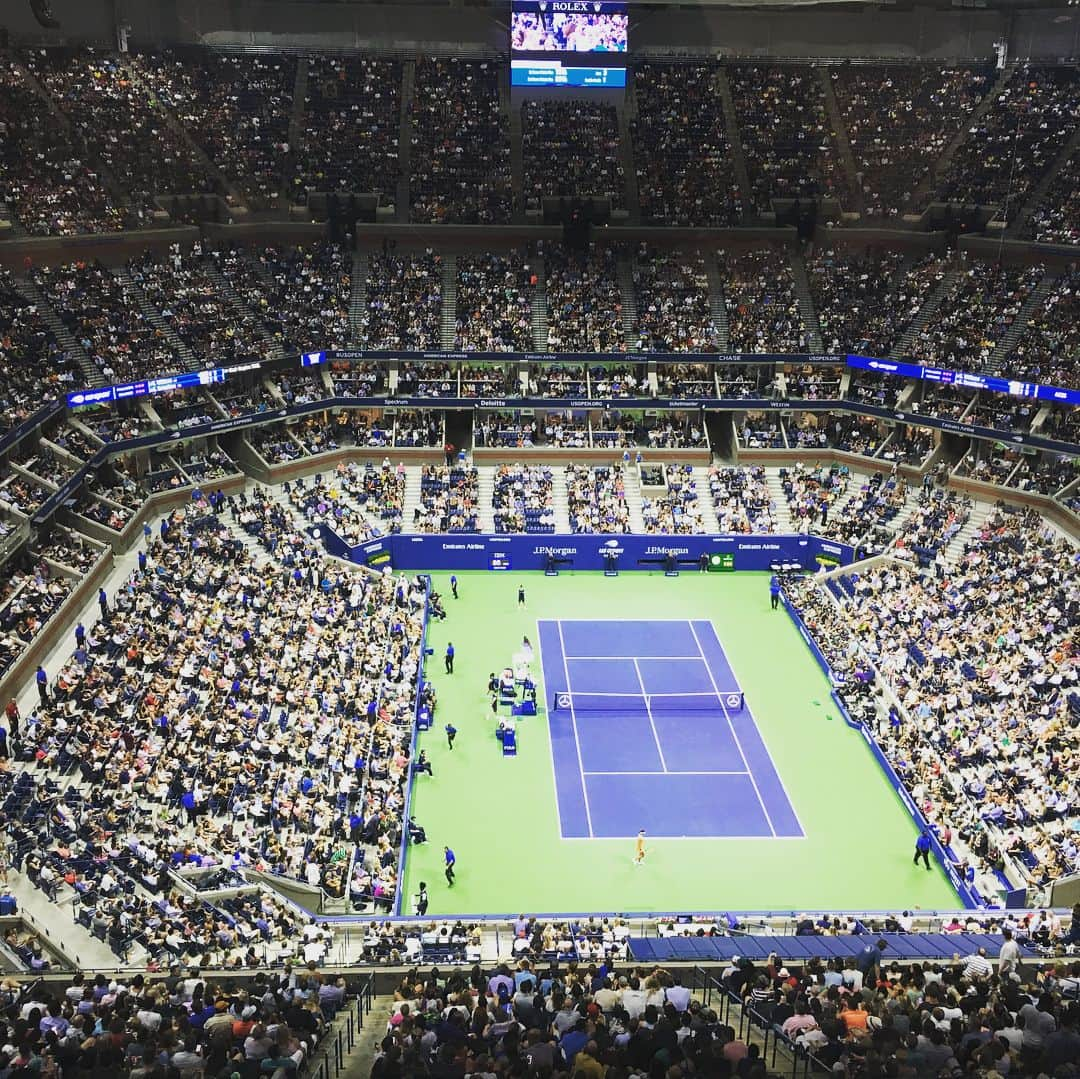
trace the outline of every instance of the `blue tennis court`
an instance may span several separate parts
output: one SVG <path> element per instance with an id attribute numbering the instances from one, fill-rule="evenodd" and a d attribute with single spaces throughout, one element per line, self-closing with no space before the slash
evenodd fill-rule
<path id="1" fill-rule="evenodd" d="M 804 834 L 712 624 L 704 620 L 541 620 L 538 631 L 562 835 L 566 838 L 631 838 L 642 827 L 653 837 L 793 838 Z"/>

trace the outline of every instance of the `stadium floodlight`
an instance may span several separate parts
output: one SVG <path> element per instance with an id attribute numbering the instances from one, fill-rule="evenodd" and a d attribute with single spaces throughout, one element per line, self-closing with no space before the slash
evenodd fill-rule
<path id="1" fill-rule="evenodd" d="M 35 18 L 40 25 L 49 29 L 58 29 L 61 23 L 53 16 L 49 0 L 30 0 L 30 6 Z"/>

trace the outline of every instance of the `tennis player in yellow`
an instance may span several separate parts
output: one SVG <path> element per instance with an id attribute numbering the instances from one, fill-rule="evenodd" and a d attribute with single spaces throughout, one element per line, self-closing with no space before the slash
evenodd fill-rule
<path id="1" fill-rule="evenodd" d="M 633 865 L 638 866 L 643 865 L 646 853 L 645 836 L 645 830 L 641 829 L 636 837 L 635 846 L 635 854 L 633 860 Z"/>

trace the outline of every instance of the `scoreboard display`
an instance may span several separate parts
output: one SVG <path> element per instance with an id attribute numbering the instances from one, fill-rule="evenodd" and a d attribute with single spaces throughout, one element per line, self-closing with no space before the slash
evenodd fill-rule
<path id="1" fill-rule="evenodd" d="M 735 569 L 735 557 L 733 552 L 718 552 L 710 555 L 708 561 L 707 572 L 733 572 Z"/>
<path id="2" fill-rule="evenodd" d="M 625 87 L 628 46 L 628 4 L 623 0 L 512 0 L 511 23 L 511 86 Z"/>

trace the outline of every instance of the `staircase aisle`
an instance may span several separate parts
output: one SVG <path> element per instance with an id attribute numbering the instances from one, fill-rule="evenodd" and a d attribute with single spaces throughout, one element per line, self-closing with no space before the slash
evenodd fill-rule
<path id="1" fill-rule="evenodd" d="M 297 62 L 296 76 L 294 81 L 293 98 L 288 131 L 288 142 L 289 152 L 284 155 L 281 192 L 283 202 L 286 208 L 290 205 L 295 191 L 293 183 L 296 162 L 301 159 L 304 149 L 302 145 L 305 129 L 305 122 L 307 87 L 310 69 L 310 60 L 306 57 L 300 57 Z"/>
<path id="2" fill-rule="evenodd" d="M 715 332 L 717 352 L 726 353 L 730 351 L 730 330 L 723 286 L 723 281 L 715 255 L 711 253 L 705 256 L 706 275 L 708 280 L 710 309 Z"/>
<path id="3" fill-rule="evenodd" d="M 766 467 L 766 482 L 773 506 L 773 517 L 776 523 L 777 531 L 782 534 L 793 534 L 796 530 L 790 511 L 787 497 L 782 485 L 778 468 Z"/>
<path id="4" fill-rule="evenodd" d="M 992 374 L 1001 373 L 1010 355 L 1018 343 L 1031 318 L 1040 308 L 1058 281 L 1058 274 L 1052 270 L 1045 274 L 1023 303 L 1013 322 L 999 341 L 984 365 L 984 372 Z"/>
<path id="5" fill-rule="evenodd" d="M 633 277 L 633 265 L 632 254 L 621 248 L 617 250 L 616 273 L 617 282 L 620 292 L 624 345 L 628 353 L 637 351 L 638 342 L 635 332 L 637 317 L 636 293 Z"/>
<path id="6" fill-rule="evenodd" d="M 38 312 L 68 357 L 76 360 L 83 374 L 86 386 L 103 386 L 107 384 L 103 373 L 72 333 L 33 281 L 26 278 L 16 280 L 16 288 L 21 295 L 37 307 Z"/>
<path id="7" fill-rule="evenodd" d="M 640 534 L 645 532 L 642 510 L 642 497 L 639 473 L 636 465 L 623 468 L 625 492 L 631 532 Z"/>
<path id="8" fill-rule="evenodd" d="M 490 534 L 494 532 L 495 526 L 492 499 L 494 491 L 494 474 L 495 470 L 493 466 L 477 466 L 478 478 L 478 518 L 480 531 Z"/>
<path id="9" fill-rule="evenodd" d="M 714 77 L 714 85 L 721 102 L 725 126 L 725 133 L 728 141 L 736 182 L 740 192 L 743 220 L 747 221 L 751 214 L 751 190 L 747 165 L 735 107 L 726 70 L 723 66 L 719 66 Z"/>
<path id="10" fill-rule="evenodd" d="M 857 178 L 858 170 L 849 137 L 835 93 L 829 66 L 820 66 L 817 70 L 827 116 L 834 135 L 839 156 L 852 197 L 852 205 L 842 207 L 863 215 L 865 211 L 863 192 Z"/>
<path id="11" fill-rule="evenodd" d="M 525 223 L 525 210 L 523 152 L 523 142 L 520 101 L 515 105 L 512 99 L 508 80 L 501 79 L 499 85 L 500 108 L 506 119 L 510 143 L 511 186 L 513 205 L 511 220 L 516 223 Z"/>
<path id="12" fill-rule="evenodd" d="M 284 357 L 284 351 L 279 340 L 273 336 L 262 319 L 240 298 L 213 258 L 209 255 L 204 257 L 202 267 L 218 289 L 219 297 L 224 299 L 242 315 L 250 319 L 257 328 L 266 346 L 268 359 L 280 359 Z"/>
<path id="13" fill-rule="evenodd" d="M 413 525 L 415 512 L 421 505 L 421 466 L 409 466 L 406 470 L 406 477 L 402 508 L 402 530 L 407 533 L 416 531 Z"/>
<path id="14" fill-rule="evenodd" d="M 531 305 L 532 332 L 534 349 L 539 352 L 548 352 L 548 300 L 546 286 L 546 267 L 545 260 L 542 254 L 538 254 L 531 261 L 537 277 L 537 286 L 533 291 Z"/>
<path id="15" fill-rule="evenodd" d="M 456 336 L 457 306 L 457 255 L 452 253 L 444 253 L 442 258 L 441 275 L 441 310 L 440 337 L 441 347 L 446 350 L 453 350 Z"/>
<path id="16" fill-rule="evenodd" d="M 632 136 L 632 120 L 636 106 L 633 83 L 633 68 L 627 68 L 627 87 L 625 99 L 618 111 L 619 143 L 619 159 L 623 172 L 624 192 L 616 193 L 616 197 L 621 194 L 628 212 L 630 224 L 638 224 L 640 220 L 640 206 Z"/>
<path id="17" fill-rule="evenodd" d="M 890 358 L 903 358 L 911 355 L 913 345 L 919 333 L 935 317 L 938 309 L 961 271 L 956 267 L 949 269 L 931 292 L 915 319 L 908 327 L 890 354 Z"/>
<path id="18" fill-rule="evenodd" d="M 118 267 L 111 270 L 112 274 L 119 280 L 125 292 L 136 304 L 151 326 L 158 330 L 188 370 L 199 370 L 202 366 L 190 348 L 180 337 L 162 315 L 150 302 L 143 290 L 136 283 L 127 269 L 123 267 Z"/>
<path id="19" fill-rule="evenodd" d="M 945 548 L 944 552 L 946 560 L 949 564 L 955 564 L 962 555 L 966 544 L 975 537 L 982 527 L 986 519 L 993 511 L 993 505 L 985 502 L 974 501 L 969 518 Z"/>
<path id="20" fill-rule="evenodd" d="M 368 275 L 368 252 L 356 249 L 353 254 L 350 282 L 351 286 L 348 325 L 350 343 L 355 346 L 360 344 L 366 308 L 366 291 Z"/>
<path id="21" fill-rule="evenodd" d="M 398 145 L 398 161 L 399 175 L 395 199 L 395 218 L 398 224 L 409 222 L 411 193 L 410 186 L 412 139 L 413 128 L 411 107 L 415 88 L 416 61 L 412 59 L 403 61 Z"/>
<path id="22" fill-rule="evenodd" d="M 971 134 L 980 130 L 981 122 L 1007 84 L 1017 64 L 1009 62 L 998 74 L 996 81 L 973 112 L 969 115 L 931 167 L 926 176 L 913 193 L 910 200 L 912 206 L 923 204 L 932 193 L 938 188 L 941 178 L 947 170 L 955 153 L 967 140 Z"/>
<path id="23" fill-rule="evenodd" d="M 565 466 L 559 465 L 552 465 L 552 506 L 555 518 L 555 533 L 569 534 L 571 530 L 568 508 L 568 492 L 567 488 Z"/>
<path id="24" fill-rule="evenodd" d="M 810 352 L 823 352 L 823 343 L 819 320 L 810 287 L 805 262 L 801 252 L 793 249 L 789 253 L 789 257 L 795 290 L 802 319 L 805 327 L 807 347 Z"/>
<path id="25" fill-rule="evenodd" d="M 698 504 L 701 511 L 701 517 L 706 532 L 715 534 L 721 532 L 709 485 L 709 466 L 693 466 L 693 478 L 696 482 L 698 497 Z"/>

